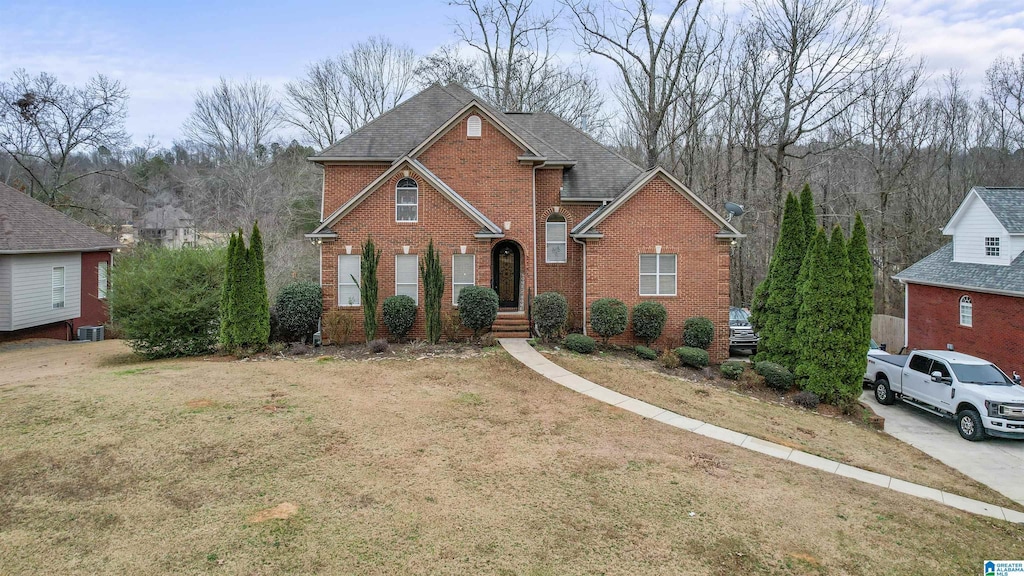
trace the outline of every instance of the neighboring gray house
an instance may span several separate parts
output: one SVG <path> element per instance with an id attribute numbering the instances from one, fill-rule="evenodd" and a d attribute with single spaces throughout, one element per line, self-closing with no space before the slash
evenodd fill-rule
<path id="1" fill-rule="evenodd" d="M 196 245 L 197 233 L 193 217 L 187 212 L 170 204 L 154 208 L 144 214 L 136 227 L 139 238 L 144 241 L 170 248 L 177 248 Z"/>
<path id="2" fill-rule="evenodd" d="M 0 184 L 0 340 L 33 337 L 71 339 L 79 326 L 103 325 L 107 320 L 106 299 L 112 252 L 120 246 L 115 240 L 9 186 Z"/>

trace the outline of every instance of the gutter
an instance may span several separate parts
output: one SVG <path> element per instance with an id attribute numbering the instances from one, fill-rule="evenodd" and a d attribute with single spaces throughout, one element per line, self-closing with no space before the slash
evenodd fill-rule
<path id="1" fill-rule="evenodd" d="M 893 279 L 898 281 L 902 284 L 914 284 L 944 288 L 992 294 L 1015 297 L 1024 297 L 1024 292 L 1017 292 L 1009 290 L 1003 290 L 980 287 L 951 284 L 904 279 L 893 275 Z"/>
<path id="2" fill-rule="evenodd" d="M 0 250 L 0 255 L 38 254 L 45 253 L 78 253 L 93 252 L 114 251 L 124 247 L 120 245 L 114 246 L 100 246 L 92 247 L 70 248 L 37 249 L 21 250 Z"/>
<path id="3" fill-rule="evenodd" d="M 538 284 L 537 275 L 538 271 L 537 256 L 537 210 L 536 173 L 539 166 L 535 165 L 532 170 L 532 210 L 533 216 L 532 220 L 533 238 L 533 255 L 532 259 L 533 277 L 533 292 L 535 298 L 538 294 Z M 527 303 L 527 308 L 529 307 L 529 303 Z"/>

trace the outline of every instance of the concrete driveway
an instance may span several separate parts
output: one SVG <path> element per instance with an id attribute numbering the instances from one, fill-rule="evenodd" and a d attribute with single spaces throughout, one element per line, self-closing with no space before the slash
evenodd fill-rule
<path id="1" fill-rule="evenodd" d="M 970 477 L 992 488 L 1024 506 L 1024 483 L 1020 482 L 1024 475 L 1024 440 L 1013 440 L 990 437 L 980 442 L 970 442 L 961 438 L 954 422 L 923 411 L 901 402 L 888 407 L 878 404 L 871 390 L 866 390 L 860 399 L 885 419 L 885 432 L 913 446 Z"/>

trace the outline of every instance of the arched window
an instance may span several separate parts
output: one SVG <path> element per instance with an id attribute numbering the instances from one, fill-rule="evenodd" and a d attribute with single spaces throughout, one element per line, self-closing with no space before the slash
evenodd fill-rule
<path id="1" fill-rule="evenodd" d="M 545 236 L 546 244 L 546 263 L 565 263 L 567 260 L 567 224 L 564 216 L 558 213 L 553 213 L 548 218 L 546 222 Z"/>
<path id="2" fill-rule="evenodd" d="M 481 138 L 481 121 L 480 116 L 472 115 L 467 118 L 467 137 L 472 138 Z"/>
<path id="3" fill-rule="evenodd" d="M 959 303 L 960 325 L 970 327 L 973 323 L 973 305 L 971 297 L 967 295 L 961 297 Z"/>
<path id="4" fill-rule="evenodd" d="M 411 178 L 403 178 L 398 183 L 396 187 L 396 222 L 418 222 L 418 186 L 416 181 Z"/>

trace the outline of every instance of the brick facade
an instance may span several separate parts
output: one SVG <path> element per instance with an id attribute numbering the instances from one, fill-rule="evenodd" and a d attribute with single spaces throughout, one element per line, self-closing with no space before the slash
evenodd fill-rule
<path id="1" fill-rule="evenodd" d="M 955 350 L 991 361 L 1009 375 L 1014 371 L 1024 374 L 1024 298 L 1000 295 L 915 284 L 907 284 L 908 296 L 908 308 L 906 315 L 908 322 L 908 346 L 912 349 L 946 349 L 947 344 L 953 344 Z M 972 303 L 972 327 L 960 326 L 960 298 L 965 295 L 970 296 Z"/>
<path id="2" fill-rule="evenodd" d="M 718 329 L 711 354 L 713 361 L 724 361 L 728 349 L 729 241 L 714 238 L 720 227 L 659 175 L 602 224 L 603 240 L 588 240 L 586 304 L 583 295 L 583 247 L 567 236 L 566 263 L 545 263 L 545 222 L 555 210 L 565 217 L 569 230 L 600 205 L 592 202 L 561 203 L 562 168 L 536 168 L 517 159 L 525 151 L 483 116 L 481 137 L 467 137 L 466 116 L 480 113 L 472 109 L 420 153 L 416 159 L 503 230 L 503 239 L 475 239 L 480 227 L 406 164 L 410 176 L 420 184 L 418 223 L 395 222 L 395 187 L 403 170 L 373 191 L 354 209 L 331 227 L 339 238 L 322 243 L 322 279 L 325 311 L 337 308 L 337 257 L 349 248 L 356 255 L 367 236 L 372 236 L 382 252 L 378 275 L 381 301 L 394 294 L 395 257 L 408 245 L 410 254 L 423 254 L 431 237 L 439 249 L 446 280 L 444 306 L 451 307 L 451 256 L 463 250 L 476 255 L 476 285 L 492 286 L 492 249 L 505 239 L 515 242 L 521 256 L 521 304 L 528 295 L 555 290 L 566 296 L 570 306 L 570 323 L 577 329 L 583 325 L 584 306 L 605 295 L 622 299 L 630 306 L 648 298 L 664 303 L 669 312 L 669 321 L 659 346 L 677 346 L 681 342 L 682 324 L 687 317 L 701 315 L 711 318 Z M 390 168 L 389 164 L 334 164 L 325 165 L 324 214 L 328 215 Z M 638 258 L 640 253 L 654 253 L 654 245 L 662 245 L 662 252 L 678 254 L 677 297 L 639 297 Z M 419 313 L 410 336 L 424 337 L 423 313 Z M 362 313 L 357 307 L 354 334 L 362 334 Z M 629 330 L 615 342 L 633 343 Z"/>

